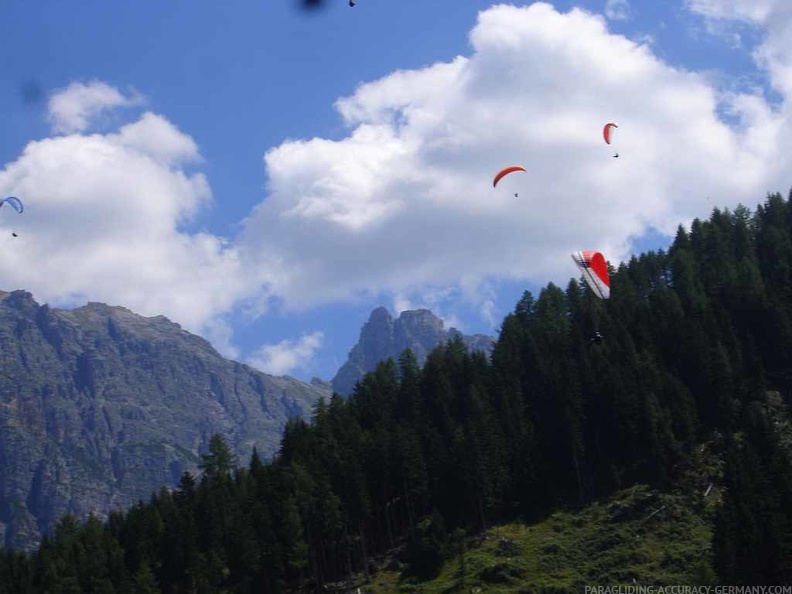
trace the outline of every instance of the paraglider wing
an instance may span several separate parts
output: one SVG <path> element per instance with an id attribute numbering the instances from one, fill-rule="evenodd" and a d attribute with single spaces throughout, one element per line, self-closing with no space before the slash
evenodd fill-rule
<path id="1" fill-rule="evenodd" d="M 608 299 L 610 296 L 610 281 L 606 262 L 603 255 L 599 252 L 593 251 L 579 251 L 572 254 L 573 259 L 583 274 L 585 280 L 595 294 L 602 299 Z"/>
<path id="2" fill-rule="evenodd" d="M 613 132 L 613 128 L 618 128 L 617 124 L 611 122 L 606 124 L 603 129 L 603 137 L 606 143 L 609 144 L 611 143 L 611 139 Z"/>
<path id="3" fill-rule="evenodd" d="M 493 180 L 493 187 L 496 187 L 499 181 L 505 176 L 516 171 L 521 171 L 525 172 L 527 170 L 520 166 L 511 166 L 503 169 L 496 174 Z"/>
<path id="4" fill-rule="evenodd" d="M 18 213 L 22 213 L 24 209 L 21 201 L 15 197 L 11 196 L 0 200 L 0 207 L 6 203 L 10 204 Z"/>

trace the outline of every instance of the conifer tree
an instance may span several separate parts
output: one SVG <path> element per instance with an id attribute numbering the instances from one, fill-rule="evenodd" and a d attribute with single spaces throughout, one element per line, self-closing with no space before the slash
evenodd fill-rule
<path id="1" fill-rule="evenodd" d="M 236 464 L 236 459 L 231 450 L 223 438 L 219 433 L 214 433 L 210 439 L 208 449 L 208 453 L 201 456 L 202 461 L 200 465 L 204 477 L 209 480 L 230 475 Z"/>

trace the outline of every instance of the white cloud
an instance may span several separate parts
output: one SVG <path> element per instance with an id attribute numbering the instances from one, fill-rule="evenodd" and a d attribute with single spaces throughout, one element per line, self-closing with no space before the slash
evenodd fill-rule
<path id="1" fill-rule="evenodd" d="M 687 0 L 686 4 L 690 10 L 710 18 L 720 18 L 734 20 L 747 20 L 759 22 L 765 21 L 775 8 L 785 2 L 785 0 Z"/>
<path id="2" fill-rule="evenodd" d="M 462 319 L 455 314 L 451 313 L 447 313 L 438 317 L 443 321 L 443 325 L 446 330 L 453 328 L 459 331 L 464 333 L 466 330 L 466 325 Z"/>
<path id="3" fill-rule="evenodd" d="M 635 35 L 633 38 L 638 44 L 645 45 L 653 45 L 655 42 L 655 37 L 651 34 L 645 33 Z"/>
<path id="4" fill-rule="evenodd" d="M 248 364 L 266 373 L 277 375 L 283 375 L 298 369 L 304 369 L 310 364 L 315 353 L 321 347 L 324 337 L 322 332 L 318 331 L 310 334 L 303 334 L 299 340 L 284 340 L 276 344 L 268 344 L 261 347 L 253 356 L 248 359 Z"/>
<path id="5" fill-rule="evenodd" d="M 179 229 L 199 211 L 211 205 L 211 190 L 203 173 L 188 174 L 183 167 L 200 159 L 195 142 L 162 117 L 148 112 L 135 122 L 121 128 L 118 133 L 62 136 L 29 143 L 20 157 L 0 171 L 0 193 L 18 195 L 25 204 L 25 212 L 17 217 L 0 217 L 0 244 L 8 257 L 0 259 L 0 276 L 4 290 L 23 288 L 32 292 L 37 299 L 58 306 L 73 306 L 91 300 L 123 305 L 143 315 L 165 315 L 194 332 L 203 332 L 215 338 L 226 355 L 234 352 L 218 318 L 259 285 L 247 276 L 236 250 L 225 240 L 207 233 L 187 233 Z M 11 238 L 11 230 L 18 232 L 18 238 Z"/>
<path id="6" fill-rule="evenodd" d="M 0 243 L 8 257 L 0 260 L 4 288 L 23 287 L 57 306 L 95 300 L 126 306 L 145 315 L 165 314 L 189 329 L 210 336 L 229 353 L 234 353 L 225 316 L 238 307 L 259 314 L 275 303 L 293 311 L 331 302 L 390 296 L 397 311 L 424 306 L 451 320 L 455 299 L 474 303 L 485 319 L 493 318 L 494 290 L 499 280 L 563 284 L 577 273 L 568 253 L 578 249 L 599 249 L 615 261 L 628 255 L 630 240 L 650 227 L 672 235 L 678 223 L 709 214 L 712 205 L 759 202 L 768 191 L 786 191 L 791 153 L 788 98 L 792 92 L 792 76 L 787 82 L 789 52 L 781 42 L 792 18 L 784 20 L 783 3 L 764 2 L 766 13 L 739 2 L 740 11 L 726 13 L 727 2 L 696 0 L 697 9 L 708 18 L 746 18 L 767 32 L 755 56 L 788 102 L 773 108 L 757 93 L 724 92 L 706 75 L 666 65 L 648 46 L 609 32 L 606 17 L 577 9 L 562 14 L 544 2 L 525 7 L 499 5 L 482 12 L 470 35 L 472 52 L 416 70 L 399 71 L 360 86 L 335 104 L 350 132 L 344 138 L 287 141 L 266 152 L 267 194 L 242 225 L 243 231 L 234 243 L 210 234 L 183 230 L 197 212 L 212 205 L 211 189 L 203 174 L 188 171 L 202 160 L 195 141 L 161 116 L 149 112 L 113 133 L 81 135 L 97 114 L 133 100 L 102 83 L 70 87 L 51 101 L 53 122 L 64 135 L 29 143 L 22 155 L 0 172 L 0 193 L 19 195 L 26 203 L 24 217 L 0 217 Z M 321 332 L 263 347 L 253 358 L 268 370 L 290 370 L 305 364 L 322 343 Z M 615 160 L 600 134 L 607 121 L 619 122 Z M 528 170 L 491 186 L 493 173 L 508 164 L 523 164 Z M 726 110 L 737 124 L 733 126 L 718 118 Z M 20 236 L 10 239 L 11 224 Z"/>
<path id="7" fill-rule="evenodd" d="M 393 308 L 398 316 L 402 313 L 400 312 L 418 309 L 414 306 L 407 295 L 398 294 L 394 295 L 393 302 Z"/>
<path id="8" fill-rule="evenodd" d="M 231 324 L 220 316 L 216 318 L 210 319 L 203 324 L 202 331 L 203 336 L 212 344 L 214 348 L 227 358 L 234 360 L 239 360 L 241 356 L 240 349 L 233 344 L 233 328 Z"/>
<path id="9" fill-rule="evenodd" d="M 425 291 L 455 288 L 475 295 L 477 286 L 497 279 L 563 283 L 576 273 L 568 254 L 575 249 L 601 249 L 614 261 L 627 255 L 630 237 L 642 234 L 650 225 L 672 235 L 678 223 L 710 212 L 705 196 L 716 196 L 720 205 L 762 200 L 767 191 L 783 190 L 787 183 L 780 135 L 785 118 L 755 95 L 723 94 L 703 75 L 667 65 L 649 47 L 608 32 L 606 18 L 577 9 L 562 14 L 546 3 L 520 8 L 501 4 L 481 13 L 471 35 L 472 55 L 410 71 L 400 71 L 361 86 L 336 104 L 350 131 L 346 138 L 287 141 L 267 152 L 268 195 L 246 221 L 238 249 L 267 273 L 267 290 L 292 309 L 386 293 L 396 296 L 396 308 L 424 302 Z M 614 120 L 620 125 L 614 148 L 622 156 L 616 161 L 600 136 L 603 123 Z M 491 176 L 502 166 L 516 163 L 525 165 L 528 172 L 504 179 L 494 191 Z M 717 116 L 722 105 L 731 109 L 740 126 L 734 130 Z"/>
<path id="10" fill-rule="evenodd" d="M 465 323 L 459 316 L 449 309 L 458 304 L 459 298 L 465 299 L 465 295 L 461 295 L 458 288 L 450 287 L 440 288 L 428 286 L 422 287 L 421 291 L 411 295 L 405 294 L 394 294 L 393 306 L 398 315 L 407 310 L 427 309 L 442 320 L 446 329 L 454 327 L 462 332 L 465 328 Z"/>
<path id="11" fill-rule="evenodd" d="M 136 123 L 122 127 L 117 135 L 113 137 L 119 144 L 139 154 L 143 154 L 163 164 L 172 165 L 201 161 L 197 145 L 192 138 L 182 133 L 174 126 L 164 118 L 152 113 L 145 113 Z"/>
<path id="12" fill-rule="evenodd" d="M 125 96 L 115 88 L 100 81 L 95 81 L 88 83 L 73 82 L 66 88 L 54 93 L 49 100 L 49 117 L 53 124 L 53 132 L 58 133 L 70 134 L 86 130 L 91 124 L 91 120 L 106 111 L 120 107 L 139 105 L 145 100 L 139 95 Z"/>
<path id="13" fill-rule="evenodd" d="M 492 299 L 485 299 L 481 305 L 481 315 L 484 320 L 489 324 L 491 328 L 495 328 L 499 324 L 499 320 L 496 315 L 496 302 Z"/>
<path id="14" fill-rule="evenodd" d="M 605 11 L 606 17 L 611 20 L 625 20 L 629 18 L 630 14 L 630 6 L 628 0 L 606 0 Z"/>

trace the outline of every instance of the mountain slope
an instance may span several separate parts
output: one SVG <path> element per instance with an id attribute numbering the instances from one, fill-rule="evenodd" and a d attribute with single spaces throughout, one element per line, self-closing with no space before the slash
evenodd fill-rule
<path id="1" fill-rule="evenodd" d="M 287 417 L 308 414 L 321 395 L 328 395 L 328 389 L 286 377 L 273 377 L 221 357 L 206 340 L 186 332 L 163 316 L 144 318 L 124 308 L 95 303 L 73 310 L 59 310 L 37 304 L 29 293 L 18 291 L 0 294 L 0 524 L 0 544 L 10 547 L 28 547 L 65 512 L 81 517 L 93 511 L 103 515 L 111 508 L 127 506 L 164 485 L 175 485 L 184 469 L 194 470 L 213 432 L 221 433 L 244 461 L 255 445 L 265 458 L 275 452 Z"/>
<path id="2" fill-rule="evenodd" d="M 401 574 L 406 566 L 389 555 L 366 585 L 362 573 L 355 577 L 363 590 L 371 594 L 394 592 L 437 594 L 448 592 L 486 592 L 492 594 L 514 592 L 584 592 L 587 584 L 631 584 L 637 586 L 683 584 L 711 585 L 715 583 L 711 545 L 715 501 L 721 494 L 713 490 L 706 499 L 700 494 L 662 493 L 642 485 L 636 485 L 578 510 L 556 512 L 536 524 L 512 523 L 493 527 L 476 536 L 452 539 L 446 547 L 446 560 L 438 570 L 438 576 L 425 580 Z"/>
<path id="3" fill-rule="evenodd" d="M 423 365 L 428 354 L 436 347 L 459 334 L 468 348 L 473 351 L 480 350 L 490 353 L 495 339 L 482 334 L 464 335 L 454 328 L 445 331 L 442 320 L 426 309 L 403 311 L 395 321 L 386 308 L 380 307 L 372 311 L 368 321 L 362 328 L 359 341 L 350 352 L 348 360 L 338 371 L 332 382 L 333 390 L 345 396 L 351 393 L 356 383 L 368 372 L 373 371 L 379 362 L 392 358 L 396 360 L 405 349 L 410 348 L 416 356 L 419 365 Z"/>

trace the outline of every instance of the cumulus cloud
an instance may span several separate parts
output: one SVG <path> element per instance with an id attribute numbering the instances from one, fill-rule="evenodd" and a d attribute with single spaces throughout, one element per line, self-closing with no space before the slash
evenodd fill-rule
<path id="1" fill-rule="evenodd" d="M 101 82 L 69 87 L 50 104 L 57 131 L 67 134 L 30 143 L 19 158 L 0 171 L 0 193 L 23 196 L 26 214 L 12 220 L 20 236 L 9 240 L 9 218 L 0 219 L 0 243 L 6 242 L 0 270 L 6 288 L 23 287 L 55 305 L 94 300 L 123 304 L 145 315 L 164 314 L 233 351 L 225 316 L 240 306 L 255 315 L 275 303 L 294 311 L 337 301 L 390 298 L 398 309 L 433 304 L 441 316 L 452 320 L 454 300 L 473 302 L 484 319 L 494 320 L 494 290 L 501 281 L 563 284 L 577 272 L 568 254 L 577 249 L 599 249 L 615 262 L 629 254 L 630 239 L 651 227 L 672 234 L 678 223 L 708 214 L 712 206 L 760 201 L 767 191 L 784 191 L 789 185 L 791 63 L 783 39 L 792 21 L 782 1 L 691 0 L 690 6 L 709 19 L 743 19 L 766 32 L 755 56 L 785 100 L 772 106 L 759 94 L 720 89 L 710 76 L 668 65 L 647 46 L 610 32 L 606 17 L 577 9 L 564 13 L 543 2 L 524 7 L 499 5 L 482 12 L 470 34 L 471 52 L 420 69 L 399 71 L 361 85 L 335 105 L 349 132 L 340 139 L 289 140 L 265 152 L 266 193 L 232 240 L 184 229 L 197 213 L 213 204 L 208 179 L 192 170 L 202 162 L 196 142 L 162 116 L 150 112 L 110 133 L 83 135 L 97 114 L 133 100 Z M 321 332 L 263 347 L 251 360 L 273 373 L 303 366 L 322 344 Z M 528 171 L 507 177 L 493 190 L 491 178 L 502 166 L 521 163 Z M 603 143 L 600 130 L 608 120 L 620 124 L 612 148 Z"/>
<path id="2" fill-rule="evenodd" d="M 212 197 L 208 181 L 202 173 L 187 173 L 185 167 L 201 160 L 195 142 L 160 115 L 147 113 L 115 132 L 106 134 L 59 136 L 29 143 L 20 157 L 0 171 L 0 193 L 21 196 L 26 206 L 24 215 L 0 219 L 0 242 L 7 257 L 0 259 L 3 289 L 23 288 L 32 292 L 37 299 L 59 306 L 73 306 L 91 300 L 123 305 L 143 315 L 166 315 L 194 332 L 203 332 L 215 338 L 226 354 L 233 354 L 227 330 L 218 318 L 232 309 L 236 301 L 258 286 L 247 277 L 238 254 L 229 241 L 204 232 L 188 233 L 180 229 L 199 211 L 211 205 Z M 11 225 L 20 237 L 11 239 Z"/>
<path id="3" fill-rule="evenodd" d="M 629 0 L 607 0 L 605 7 L 605 14 L 608 19 L 613 20 L 625 20 L 629 18 L 630 14 Z"/>
<path id="4" fill-rule="evenodd" d="M 201 160 L 197 146 L 193 139 L 180 131 L 165 118 L 152 113 L 145 113 L 136 123 L 122 127 L 117 135 L 111 136 L 118 144 L 138 154 L 144 154 L 162 164 L 177 166 L 182 163 L 197 162 Z"/>
<path id="5" fill-rule="evenodd" d="M 277 375 L 287 374 L 297 369 L 305 369 L 311 362 L 315 353 L 322 345 L 324 337 L 322 332 L 319 331 L 303 335 L 297 340 L 284 340 L 276 344 L 268 344 L 263 346 L 247 360 L 248 364 L 266 373 Z"/>
<path id="6" fill-rule="evenodd" d="M 126 96 L 115 88 L 101 81 L 96 81 L 88 83 L 74 82 L 67 87 L 54 93 L 49 100 L 49 117 L 55 133 L 71 134 L 84 131 L 91 125 L 91 121 L 103 112 L 120 107 L 140 105 L 144 101 L 143 97 L 138 95 Z"/>
<path id="7" fill-rule="evenodd" d="M 562 283 L 576 273 L 568 254 L 575 249 L 601 249 L 614 261 L 628 255 L 629 239 L 651 227 L 672 234 L 678 223 L 709 213 L 708 195 L 721 205 L 761 199 L 766 193 L 787 187 L 780 135 L 785 119 L 758 96 L 720 92 L 706 75 L 670 66 L 655 55 L 650 47 L 609 32 L 606 18 L 576 8 L 563 14 L 545 2 L 525 7 L 499 5 L 482 12 L 470 35 L 472 53 L 416 70 L 399 71 L 361 86 L 335 104 L 350 132 L 345 138 L 288 141 L 266 152 L 267 196 L 245 222 L 238 249 L 268 273 L 267 290 L 292 308 L 389 293 L 402 303 L 419 303 L 427 289 L 455 288 L 474 295 L 477 287 L 495 279 Z M 613 149 L 621 154 L 617 161 L 601 137 L 602 125 L 613 120 L 620 125 Z M 529 171 L 506 178 L 493 190 L 491 178 L 500 167 L 522 163 Z M 734 128 L 718 117 L 725 108 L 739 124 Z M 490 315 L 485 295 L 480 302 L 484 317 Z"/>

